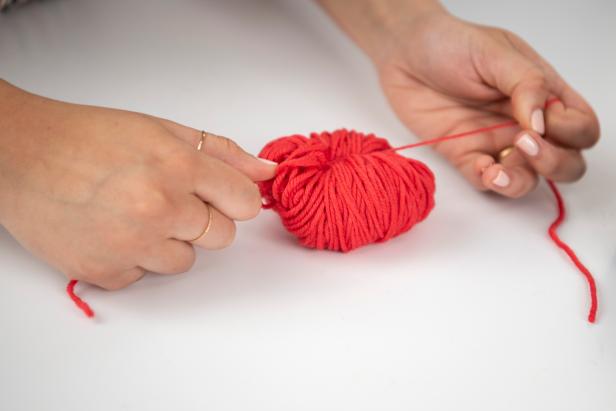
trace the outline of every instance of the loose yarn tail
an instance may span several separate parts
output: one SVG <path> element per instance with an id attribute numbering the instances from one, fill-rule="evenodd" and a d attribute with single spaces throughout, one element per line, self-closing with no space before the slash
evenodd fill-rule
<path id="1" fill-rule="evenodd" d="M 583 275 L 588 283 L 591 299 L 591 305 L 589 310 L 588 319 L 589 323 L 595 323 L 596 316 L 598 308 L 598 303 L 596 283 L 592 274 L 587 268 L 579 259 L 574 251 L 570 247 L 570 246 L 560 239 L 557 233 L 558 228 L 564 220 L 566 216 L 566 211 L 563 199 L 557 187 L 553 181 L 547 180 L 549 186 L 555 197 L 557 203 L 558 213 L 556 218 L 550 226 L 548 232 L 554 243 L 565 252 L 576 267 Z"/>
<path id="2" fill-rule="evenodd" d="M 73 301 L 78 308 L 83 311 L 86 316 L 90 318 L 94 317 L 94 311 L 90 308 L 89 304 L 84 301 L 79 297 L 75 293 L 74 288 L 78 281 L 76 280 L 70 280 L 66 287 L 66 291 L 68 295 Z"/>
<path id="3" fill-rule="evenodd" d="M 589 323 L 595 323 L 598 306 L 597 288 L 595 280 L 592 274 L 584 264 L 580 260 L 570 246 L 561 239 L 557 234 L 557 230 L 564 220 L 566 215 L 566 209 L 563 198 L 554 182 L 546 178 L 547 183 L 554 195 L 557 205 L 558 213 L 556 218 L 548 229 L 548 233 L 555 245 L 563 250 L 567 254 L 571 261 L 578 270 L 585 278 L 589 287 L 591 302 L 588 317 Z M 480 133 L 491 131 L 498 129 L 512 127 L 518 124 L 513 121 L 509 121 L 490 126 L 473 130 L 427 140 L 391 149 L 396 151 L 434 144 L 450 140 L 473 136 Z M 558 101 L 556 98 L 546 103 L 546 107 Z"/>
<path id="4" fill-rule="evenodd" d="M 585 278 L 588 283 L 591 301 L 588 317 L 589 323 L 595 323 L 598 307 L 597 289 L 595 280 L 592 274 L 584 264 L 580 260 L 571 247 L 558 236 L 557 230 L 564 220 L 566 215 L 566 210 L 563 198 L 554 182 L 546 178 L 547 183 L 554 195 L 557 205 L 558 213 L 556 218 L 548 229 L 548 233 L 555 245 L 563 250 L 567 254 L 571 261 L 578 270 Z M 509 121 L 490 126 L 473 130 L 427 140 L 391 149 L 396 151 L 434 144 L 450 140 L 473 136 L 480 133 L 491 131 L 498 129 L 512 127 L 518 124 L 513 121 Z M 546 107 L 558 101 L 556 98 L 546 103 Z"/>

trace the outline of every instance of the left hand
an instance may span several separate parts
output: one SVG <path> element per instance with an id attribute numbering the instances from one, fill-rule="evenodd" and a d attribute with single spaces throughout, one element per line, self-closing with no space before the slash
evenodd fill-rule
<path id="1" fill-rule="evenodd" d="M 376 58 L 372 56 L 378 69 L 383 89 L 393 108 L 405 125 L 421 138 L 431 138 L 484 127 L 514 118 L 519 124 L 519 128 L 500 129 L 471 138 L 444 142 L 435 146 L 436 150 L 443 155 L 478 189 L 494 191 L 508 197 L 520 197 L 533 190 L 540 175 L 555 181 L 575 181 L 584 174 L 585 166 L 581 151 L 594 145 L 599 137 L 599 124 L 593 109 L 576 91 L 572 89 L 546 61 L 522 39 L 509 31 L 465 22 L 443 12 L 428 13 L 411 24 L 402 24 L 390 32 L 389 47 Z M 497 154 L 509 146 L 515 146 L 514 150 L 499 163 Z M 557 102 L 544 109 L 546 102 L 556 98 Z"/>

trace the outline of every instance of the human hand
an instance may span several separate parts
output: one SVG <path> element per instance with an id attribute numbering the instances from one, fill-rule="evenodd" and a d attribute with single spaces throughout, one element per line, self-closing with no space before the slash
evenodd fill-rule
<path id="1" fill-rule="evenodd" d="M 581 151 L 596 143 L 599 137 L 599 123 L 590 105 L 561 78 L 543 58 L 518 36 L 505 30 L 468 23 L 451 16 L 436 2 L 428 0 L 388 0 L 379 2 L 363 0 L 365 10 L 345 27 L 370 56 L 376 65 L 384 92 L 394 110 L 406 126 L 422 139 L 431 138 L 482 128 L 514 118 L 520 125 L 516 128 L 503 128 L 466 139 L 446 141 L 434 146 L 479 190 L 492 190 L 508 197 L 520 197 L 533 190 L 540 175 L 556 181 L 575 181 L 583 175 L 586 166 Z M 514 150 L 499 163 L 499 152 L 513 145 Z M 372 15 L 370 23 L 361 24 L 362 15 Z M 326 3 L 336 3 L 336 0 L 321 0 Z M 547 101 L 556 101 L 546 108 Z"/>
<path id="2" fill-rule="evenodd" d="M 229 246 L 235 235 L 235 221 L 255 218 L 261 207 L 260 193 L 254 182 L 271 178 L 276 167 L 248 154 L 231 140 L 211 134 L 206 134 L 202 151 L 196 151 L 202 132 L 169 121 L 133 112 L 64 103 L 29 94 L 0 80 L 0 222 L 22 245 L 72 279 L 88 282 L 107 289 L 122 288 L 141 278 L 145 271 L 166 274 L 185 272 L 192 266 L 195 258 L 194 245 L 213 250 Z M 208 234 L 193 242 L 210 222 Z"/>
<path id="3" fill-rule="evenodd" d="M 595 144 L 599 136 L 599 126 L 597 118 L 589 104 L 561 78 L 551 66 L 518 36 L 504 30 L 467 23 L 441 12 L 418 20 L 416 25 L 399 34 L 401 43 L 378 66 L 384 91 L 398 116 L 415 133 L 422 138 L 434 137 L 488 126 L 512 117 L 520 124 L 519 128 L 494 130 L 472 138 L 440 143 L 434 148 L 442 154 L 477 188 L 483 190 L 489 189 L 509 197 L 520 197 L 533 190 L 540 175 L 555 181 L 575 181 L 583 175 L 585 166 L 581 151 Z M 516 148 L 498 163 L 498 153 L 512 145 Z M 559 99 L 546 108 L 546 102 Z"/>

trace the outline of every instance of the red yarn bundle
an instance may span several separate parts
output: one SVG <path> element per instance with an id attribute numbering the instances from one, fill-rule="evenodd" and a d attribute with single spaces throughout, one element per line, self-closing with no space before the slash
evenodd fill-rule
<path id="1" fill-rule="evenodd" d="M 434 205 L 435 178 L 428 167 L 420 161 L 404 157 L 396 153 L 385 139 L 343 129 L 332 132 L 312 133 L 309 138 L 299 135 L 279 138 L 266 145 L 259 156 L 279 163 L 276 175 L 273 179 L 260 184 L 261 193 L 266 202 L 265 208 L 271 208 L 279 214 L 284 225 L 306 247 L 346 252 L 367 244 L 385 241 L 405 232 L 427 217 Z"/>

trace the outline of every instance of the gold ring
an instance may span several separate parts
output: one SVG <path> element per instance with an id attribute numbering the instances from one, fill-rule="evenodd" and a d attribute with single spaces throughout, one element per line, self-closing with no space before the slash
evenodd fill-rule
<path id="1" fill-rule="evenodd" d="M 514 148 L 513 146 L 508 146 L 500 151 L 498 154 L 498 160 L 500 164 L 501 162 L 513 152 Z"/>
<path id="2" fill-rule="evenodd" d="M 202 130 L 201 132 L 200 139 L 200 140 L 197 146 L 197 151 L 201 151 L 203 147 L 206 137 L 206 132 Z"/>
<path id="3" fill-rule="evenodd" d="M 191 242 L 195 242 L 199 240 L 205 236 L 209 231 L 211 227 L 213 218 L 213 214 L 211 210 L 211 206 L 207 203 L 204 204 L 206 205 L 208 212 L 208 221 L 205 228 L 204 229 L 199 236 L 198 236 L 192 240 L 188 241 Z"/>

